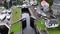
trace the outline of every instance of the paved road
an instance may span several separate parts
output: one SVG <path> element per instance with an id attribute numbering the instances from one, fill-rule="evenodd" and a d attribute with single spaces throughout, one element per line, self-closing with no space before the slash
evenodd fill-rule
<path id="1" fill-rule="evenodd" d="M 28 13 L 25 13 L 21 15 L 23 16 L 21 17 L 26 18 L 26 27 L 23 31 L 23 34 L 35 34 L 35 33 L 34 29 L 30 26 L 30 17 Z"/>

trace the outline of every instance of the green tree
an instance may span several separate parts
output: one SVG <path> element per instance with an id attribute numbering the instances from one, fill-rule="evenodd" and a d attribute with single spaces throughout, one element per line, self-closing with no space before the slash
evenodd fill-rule
<path id="1" fill-rule="evenodd" d="M 53 2 L 53 0 L 46 0 L 49 4 L 49 6 L 52 6 Z"/>

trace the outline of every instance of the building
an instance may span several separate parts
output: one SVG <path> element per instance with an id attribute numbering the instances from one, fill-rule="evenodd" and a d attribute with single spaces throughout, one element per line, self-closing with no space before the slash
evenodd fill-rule
<path id="1" fill-rule="evenodd" d="M 37 0 L 28 0 L 30 1 L 30 5 L 37 5 Z"/>
<path id="2" fill-rule="evenodd" d="M 48 18 L 45 22 L 45 26 L 48 28 L 52 28 L 57 27 L 59 26 L 58 22 L 54 19 L 49 20 Z"/>
<path id="3" fill-rule="evenodd" d="M 6 17 L 6 15 L 0 15 L 0 19 L 1 21 L 5 19 Z"/>

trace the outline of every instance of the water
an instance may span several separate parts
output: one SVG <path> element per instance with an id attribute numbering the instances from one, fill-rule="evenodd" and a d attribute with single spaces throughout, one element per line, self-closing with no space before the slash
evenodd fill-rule
<path id="1" fill-rule="evenodd" d="M 26 25 L 27 25 L 25 29 L 23 30 L 23 34 L 35 34 L 35 30 L 30 26 L 30 17 L 28 13 L 23 14 L 25 15 L 26 21 Z"/>

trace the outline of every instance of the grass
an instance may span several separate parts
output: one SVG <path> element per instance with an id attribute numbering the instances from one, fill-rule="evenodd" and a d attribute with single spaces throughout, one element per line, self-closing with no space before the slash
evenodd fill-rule
<path id="1" fill-rule="evenodd" d="M 17 22 L 18 23 L 15 23 L 11 25 L 11 29 L 10 32 L 14 32 L 14 34 L 15 34 L 21 30 L 21 24 Z"/>
<path id="2" fill-rule="evenodd" d="M 59 28 L 50 28 L 50 29 L 48 29 L 45 27 L 44 22 L 41 20 L 36 21 L 36 24 L 40 30 L 47 30 L 49 34 L 60 34 L 60 27 Z M 59 22 L 60 25 L 60 20 L 57 21 Z M 45 28 L 46 28 L 46 29 Z"/>
<path id="3" fill-rule="evenodd" d="M 47 29 L 49 33 L 50 34 L 60 34 L 60 30 L 57 28 L 50 28 L 52 29 Z"/>
<path id="4" fill-rule="evenodd" d="M 18 20 L 19 18 L 20 20 L 21 10 L 20 8 L 19 8 L 14 8 L 12 11 L 12 23 Z"/>
<path id="5" fill-rule="evenodd" d="M 42 20 L 38 20 L 37 22 L 36 20 L 36 25 L 37 25 L 39 29 L 44 30 L 45 30 L 45 26 L 43 21 Z"/>
<path id="6" fill-rule="evenodd" d="M 16 22 L 19 18 L 20 20 L 21 10 L 20 8 L 14 8 L 12 11 L 12 23 L 10 32 L 13 32 L 15 34 L 20 31 L 21 28 L 21 24 L 18 22 Z"/>

